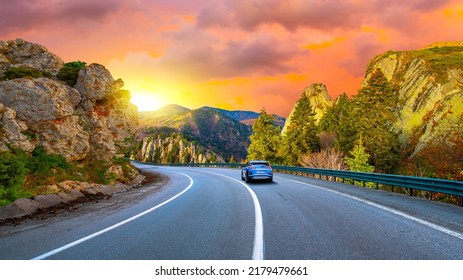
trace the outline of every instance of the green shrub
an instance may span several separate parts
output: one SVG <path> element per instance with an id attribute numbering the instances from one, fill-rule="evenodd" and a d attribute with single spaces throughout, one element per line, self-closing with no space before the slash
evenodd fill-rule
<path id="1" fill-rule="evenodd" d="M 0 153 L 0 206 L 3 206 L 11 202 L 20 197 L 28 196 L 27 193 L 21 190 L 21 187 L 24 182 L 25 177 L 28 171 L 26 167 L 27 163 L 27 157 L 22 151 L 18 150 L 14 150 L 11 152 L 4 152 Z"/>
<path id="2" fill-rule="evenodd" d="M 39 173 L 45 175 L 51 175 L 50 172 L 53 169 L 60 168 L 65 170 L 70 168 L 71 166 L 66 160 L 63 156 L 54 154 L 47 154 L 43 146 L 39 146 L 34 149 L 31 159 L 27 163 L 27 167 L 30 172 L 35 173 Z"/>
<path id="3" fill-rule="evenodd" d="M 12 67 L 5 71 L 4 75 L 7 80 L 22 78 L 38 78 L 45 77 L 50 78 L 51 74 L 47 72 L 41 71 L 37 69 L 29 67 Z"/>
<path id="4" fill-rule="evenodd" d="M 69 62 L 64 64 L 64 65 L 60 70 L 57 75 L 57 79 L 64 81 L 67 85 L 71 86 L 71 87 L 75 85 L 77 81 L 79 71 L 84 67 L 85 67 L 86 63 L 84 62 L 79 61 L 75 61 L 73 62 Z"/>

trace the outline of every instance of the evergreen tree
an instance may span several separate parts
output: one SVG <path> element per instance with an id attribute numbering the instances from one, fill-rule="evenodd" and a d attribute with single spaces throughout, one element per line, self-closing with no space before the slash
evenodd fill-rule
<path id="1" fill-rule="evenodd" d="M 370 156 L 366 151 L 365 147 L 363 144 L 362 137 L 360 137 L 360 139 L 355 144 L 353 149 L 350 153 L 351 157 L 348 157 L 346 160 L 347 165 L 349 166 L 349 170 L 353 171 L 364 172 L 373 172 L 375 168 L 375 167 L 369 164 L 369 160 Z"/>
<path id="2" fill-rule="evenodd" d="M 297 101 L 296 106 L 290 119 L 290 123 L 283 138 L 283 145 L 282 149 L 285 156 L 285 163 L 288 165 L 300 165 L 300 162 L 302 155 L 320 150 L 320 140 L 317 134 L 317 128 L 314 117 L 315 113 L 312 108 L 310 101 L 306 95 L 302 94 L 301 98 Z"/>
<path id="3" fill-rule="evenodd" d="M 281 140 L 280 131 L 279 127 L 278 127 L 273 124 L 274 116 L 270 115 L 266 113 L 265 109 L 262 109 L 260 115 L 254 123 L 252 127 L 253 132 L 250 137 L 251 143 L 248 149 L 248 153 L 247 158 L 249 160 L 266 160 L 272 163 L 279 163 L 278 149 Z"/>
<path id="4" fill-rule="evenodd" d="M 399 153 L 399 145 L 397 133 L 393 132 L 393 123 L 398 119 L 393 110 L 398 100 L 393 88 L 379 68 L 370 77 L 367 86 L 366 84 L 353 99 L 353 123 L 357 136 L 363 134 L 363 142 L 367 151 L 371 157 L 370 161 L 380 172 L 390 172 L 395 163 L 398 159 Z"/>
<path id="5" fill-rule="evenodd" d="M 335 132 L 336 134 L 335 145 L 336 149 L 346 154 L 353 149 L 355 140 L 358 138 L 358 133 L 354 118 L 353 117 L 353 103 L 351 99 L 345 94 L 339 96 L 334 106 L 327 110 L 320 120 L 319 125 L 320 131 L 331 132 Z"/>

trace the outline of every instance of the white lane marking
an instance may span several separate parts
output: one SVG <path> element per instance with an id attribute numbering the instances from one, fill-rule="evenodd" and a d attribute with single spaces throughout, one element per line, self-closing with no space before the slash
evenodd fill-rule
<path id="1" fill-rule="evenodd" d="M 261 208 L 258 198 L 254 191 L 246 184 L 236 179 L 222 174 L 206 171 L 200 170 L 203 172 L 209 173 L 222 176 L 235 181 L 243 185 L 251 195 L 253 201 L 255 212 L 255 225 L 254 242 L 252 258 L 254 260 L 264 260 L 264 250 L 263 227 L 263 220 Z"/>
<path id="2" fill-rule="evenodd" d="M 457 238 L 463 240 L 463 234 L 459 233 L 443 227 L 421 219 L 412 216 L 400 211 L 391 208 L 386 206 L 382 205 L 360 198 L 333 190 L 302 182 L 296 180 L 288 179 L 289 180 L 301 184 L 320 189 L 337 194 L 342 196 L 347 197 L 360 202 L 365 203 L 369 205 L 391 213 L 402 217 L 416 222 L 428 227 L 439 231 Z"/>
<path id="3" fill-rule="evenodd" d="M 176 195 L 165 201 L 151 208 L 132 217 L 104 229 L 82 238 L 68 244 L 36 257 L 32 258 L 32 260 L 42 260 L 46 258 L 68 249 L 89 240 L 105 233 L 119 227 L 151 212 L 161 207 L 174 200 L 183 194 L 191 188 L 193 184 L 193 179 L 186 174 L 176 172 L 172 172 L 183 175 L 189 178 L 190 183 L 186 189 Z"/>

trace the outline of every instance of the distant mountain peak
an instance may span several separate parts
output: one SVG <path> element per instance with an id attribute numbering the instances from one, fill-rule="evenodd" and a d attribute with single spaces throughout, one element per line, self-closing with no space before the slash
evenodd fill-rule
<path id="1" fill-rule="evenodd" d="M 181 114 L 191 111 L 190 109 L 176 104 L 169 104 L 153 112 L 158 116 L 171 115 L 173 115 Z"/>

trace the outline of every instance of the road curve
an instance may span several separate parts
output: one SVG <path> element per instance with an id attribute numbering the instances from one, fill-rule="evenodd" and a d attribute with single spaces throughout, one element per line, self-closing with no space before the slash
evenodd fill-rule
<path id="1" fill-rule="evenodd" d="M 240 181 L 239 170 L 231 169 L 159 167 L 137 164 L 139 168 L 162 173 L 171 178 L 161 191 L 150 193 L 142 198 L 110 212 L 103 207 L 92 214 L 68 216 L 64 219 L 58 219 L 11 233 L 0 234 L 0 259 L 220 259 L 330 259 L 463 259 L 463 208 L 390 193 L 320 180 L 277 173 L 273 183 L 245 183 Z M 124 193 L 118 195 L 123 199 Z"/>

